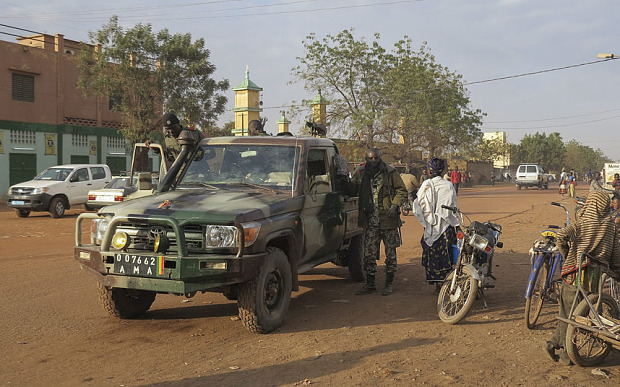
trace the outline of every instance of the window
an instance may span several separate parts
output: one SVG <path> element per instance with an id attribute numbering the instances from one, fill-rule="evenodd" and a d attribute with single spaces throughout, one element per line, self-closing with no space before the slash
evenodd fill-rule
<path id="1" fill-rule="evenodd" d="M 12 99 L 17 101 L 34 102 L 34 75 L 30 75 L 18 73 L 12 73 Z"/>
<path id="2" fill-rule="evenodd" d="M 527 173 L 537 173 L 537 171 L 536 166 L 530 165 L 531 166 L 527 166 Z"/>
<path id="3" fill-rule="evenodd" d="M 90 180 L 89 179 L 89 177 L 87 168 L 83 168 L 78 170 L 77 169 L 75 181 L 81 182 Z M 73 178 L 72 181 L 74 180 Z"/>
<path id="4" fill-rule="evenodd" d="M 105 179 L 106 175 L 105 170 L 103 167 L 91 167 L 91 175 L 92 173 L 93 180 L 104 179 Z"/>

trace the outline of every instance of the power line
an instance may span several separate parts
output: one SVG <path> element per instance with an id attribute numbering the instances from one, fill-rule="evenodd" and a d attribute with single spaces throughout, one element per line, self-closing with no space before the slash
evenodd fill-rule
<path id="1" fill-rule="evenodd" d="M 504 128 L 496 128 L 500 131 L 507 130 L 521 130 L 544 129 L 551 129 L 555 128 L 573 126 L 586 124 L 605 121 L 620 118 L 620 115 L 596 120 L 594 120 L 567 124 L 557 125 L 542 126 L 530 127 L 526 127 Z"/>
<path id="2" fill-rule="evenodd" d="M 510 79 L 527 76 L 556 71 L 562 70 L 584 66 L 588 65 L 597 64 L 605 62 L 612 60 L 619 59 L 617 58 L 606 58 L 606 59 L 588 62 L 572 65 L 560 67 L 537 71 L 508 76 L 494 78 L 483 80 L 471 82 L 463 83 L 464 86 L 466 86 L 496 81 Z"/>
<path id="3" fill-rule="evenodd" d="M 540 119 L 528 120 L 523 120 L 501 121 L 485 121 L 485 124 L 496 124 L 517 123 L 538 122 L 559 120 L 563 119 L 576 118 L 593 115 L 597 115 L 611 112 L 620 111 L 620 109 L 614 109 L 598 112 L 589 113 L 578 115 L 561 117 L 551 118 Z"/>

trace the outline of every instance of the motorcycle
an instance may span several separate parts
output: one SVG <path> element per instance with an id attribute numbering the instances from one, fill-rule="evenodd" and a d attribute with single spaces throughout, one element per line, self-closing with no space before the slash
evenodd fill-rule
<path id="1" fill-rule="evenodd" d="M 491 273 L 492 263 L 495 247 L 502 248 L 504 243 L 498 240 L 502 230 L 501 225 L 489 222 L 472 221 L 456 207 L 442 205 L 443 208 L 453 211 L 459 217 L 461 226 L 464 227 L 464 217 L 470 222 L 463 233 L 460 229 L 457 233 L 457 245 L 453 247 L 453 261 L 455 261 L 455 268 L 445 279 L 440 289 L 437 304 L 438 314 L 441 321 L 450 324 L 456 324 L 466 316 L 470 310 L 476 297 L 480 295 L 486 309 L 487 305 L 484 295 L 484 289 L 493 288 L 495 278 Z"/>
<path id="2" fill-rule="evenodd" d="M 413 201 L 414 199 L 412 194 L 411 193 L 408 195 L 408 199 L 405 202 L 401 207 L 401 211 L 404 216 L 409 215 L 413 210 Z"/>

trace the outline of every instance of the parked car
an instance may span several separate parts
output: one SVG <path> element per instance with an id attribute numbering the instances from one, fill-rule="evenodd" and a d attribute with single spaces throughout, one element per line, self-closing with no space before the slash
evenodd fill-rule
<path id="1" fill-rule="evenodd" d="M 18 217 L 27 217 L 33 211 L 49 211 L 53 218 L 59 218 L 63 216 L 66 210 L 76 205 L 87 205 L 89 190 L 101 188 L 111 181 L 111 173 L 109 167 L 104 164 L 71 164 L 50 167 L 43 171 L 32 180 L 11 186 L 8 192 L 8 205 L 16 210 Z"/>
<path id="2" fill-rule="evenodd" d="M 517 170 L 515 177 L 515 182 L 517 189 L 521 189 L 523 187 L 537 187 L 540 189 L 548 189 L 549 181 L 549 176 L 540 165 L 536 164 L 520 164 Z"/>

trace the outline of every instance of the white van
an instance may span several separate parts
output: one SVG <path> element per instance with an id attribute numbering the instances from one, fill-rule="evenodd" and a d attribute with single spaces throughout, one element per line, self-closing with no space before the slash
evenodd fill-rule
<path id="1" fill-rule="evenodd" d="M 515 179 L 515 183 L 518 189 L 521 189 L 523 187 L 537 187 L 540 189 L 548 189 L 549 179 L 548 175 L 540 165 L 536 164 L 520 164 L 516 172 Z"/>
<path id="2" fill-rule="evenodd" d="M 59 218 L 63 216 L 66 210 L 75 205 L 86 205 L 88 198 L 88 190 L 101 188 L 111 181 L 111 173 L 109 167 L 104 164 L 72 164 L 50 167 L 43 171 L 32 180 L 11 186 L 8 193 L 8 205 L 15 209 L 19 217 L 28 217 L 31 211 L 49 211 L 53 218 Z"/>

